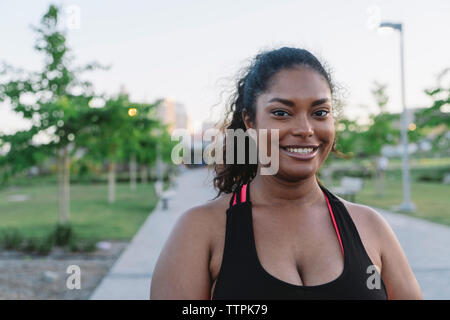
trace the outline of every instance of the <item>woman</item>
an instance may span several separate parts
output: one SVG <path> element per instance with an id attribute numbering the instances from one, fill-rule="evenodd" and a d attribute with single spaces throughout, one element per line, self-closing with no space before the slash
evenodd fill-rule
<path id="1" fill-rule="evenodd" d="M 279 129 L 279 169 L 275 175 L 262 175 L 259 164 L 232 164 L 216 165 L 215 187 L 219 190 L 217 199 L 187 210 L 178 221 L 164 247 L 154 270 L 151 289 L 151 299 L 422 299 L 421 291 L 397 238 L 382 216 L 370 207 L 349 202 L 334 195 L 321 184 L 316 175 L 331 150 L 335 153 L 335 90 L 329 75 L 319 61 L 306 50 L 285 47 L 258 54 L 237 84 L 237 90 L 230 103 L 231 122 L 224 125 L 228 129 Z"/>

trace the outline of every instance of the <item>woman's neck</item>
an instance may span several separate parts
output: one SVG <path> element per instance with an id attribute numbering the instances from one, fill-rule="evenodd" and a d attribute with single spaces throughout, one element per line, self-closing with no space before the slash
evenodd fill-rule
<path id="1" fill-rule="evenodd" d="M 317 205 L 322 203 L 323 197 L 323 193 L 314 175 L 306 179 L 295 181 L 288 181 L 274 175 L 262 175 L 258 173 L 252 181 L 251 184 L 252 196 L 251 201 L 255 203 L 275 205 L 293 205 L 303 207 L 308 207 Z"/>

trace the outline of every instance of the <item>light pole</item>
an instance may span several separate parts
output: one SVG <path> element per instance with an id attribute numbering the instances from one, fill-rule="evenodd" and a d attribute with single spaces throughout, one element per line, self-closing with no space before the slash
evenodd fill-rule
<path id="1" fill-rule="evenodd" d="M 402 155 L 402 169 L 403 191 L 403 203 L 396 209 L 409 212 L 415 211 L 415 205 L 411 202 L 410 191 L 410 176 L 409 172 L 408 149 L 408 141 L 407 130 L 408 130 L 406 109 L 405 98 L 405 88 L 404 65 L 404 58 L 403 35 L 403 28 L 401 23 L 381 22 L 378 28 L 384 28 L 393 29 L 399 31 L 400 37 L 400 53 L 401 75 L 401 89 L 402 109 L 403 107 L 402 116 L 401 137 L 403 150 Z"/>

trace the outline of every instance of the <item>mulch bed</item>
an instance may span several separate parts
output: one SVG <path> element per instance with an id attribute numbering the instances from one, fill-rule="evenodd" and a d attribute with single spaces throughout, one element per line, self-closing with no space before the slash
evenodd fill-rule
<path id="1" fill-rule="evenodd" d="M 89 253 L 76 253 L 68 252 L 58 248 L 53 249 L 49 255 L 43 256 L 35 255 L 14 251 L 0 251 L 0 299 L 30 299 L 35 300 L 88 299 L 128 244 L 128 242 L 111 242 L 111 248 L 106 250 L 99 250 Z M 68 289 L 66 283 L 70 274 L 66 273 L 67 269 L 71 265 L 78 265 L 81 271 L 81 289 Z"/>

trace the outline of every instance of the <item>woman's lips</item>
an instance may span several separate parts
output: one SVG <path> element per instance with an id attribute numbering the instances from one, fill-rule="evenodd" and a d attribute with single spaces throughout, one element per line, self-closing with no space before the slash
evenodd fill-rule
<path id="1" fill-rule="evenodd" d="M 309 160 L 315 157 L 318 151 L 319 147 L 314 148 L 312 152 L 311 153 L 303 154 L 305 153 L 291 152 L 286 149 L 287 148 L 281 147 L 280 148 L 282 151 L 283 152 L 289 156 L 300 160 Z"/>

